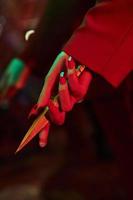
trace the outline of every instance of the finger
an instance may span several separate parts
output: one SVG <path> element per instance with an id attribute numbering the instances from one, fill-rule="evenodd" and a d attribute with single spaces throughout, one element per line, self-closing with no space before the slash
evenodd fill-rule
<path id="1" fill-rule="evenodd" d="M 61 52 L 57 57 L 52 66 L 45 79 L 44 85 L 38 101 L 38 108 L 40 107 L 44 107 L 48 104 L 51 94 L 51 93 L 54 88 L 55 83 L 58 76 L 60 72 L 64 65 L 65 61 L 68 57 L 68 56 L 65 52 Z"/>
<path id="2" fill-rule="evenodd" d="M 80 84 L 78 76 L 80 75 L 81 71 L 79 71 L 80 67 L 79 69 L 75 69 L 75 64 L 73 60 L 71 59 L 69 59 L 66 64 L 67 66 L 67 73 L 68 83 L 72 96 L 74 96 L 76 98 L 80 98 L 81 95 L 82 97 L 82 85 Z"/>
<path id="3" fill-rule="evenodd" d="M 81 86 L 82 93 L 82 97 L 81 95 L 82 99 L 86 94 L 90 85 L 90 84 L 92 80 L 92 74 L 88 71 L 84 70 L 83 73 L 82 72 L 79 78 L 79 82 Z"/>
<path id="4" fill-rule="evenodd" d="M 75 99 L 71 96 L 69 91 L 68 86 L 66 79 L 67 78 L 65 78 L 63 73 L 60 73 L 59 89 L 59 97 L 61 108 L 62 110 L 66 112 L 70 111 L 73 107 L 75 102 Z"/>
<path id="5" fill-rule="evenodd" d="M 75 63 L 72 58 L 73 57 L 68 57 L 70 58 L 66 61 L 67 71 L 67 75 L 68 81 L 70 88 L 74 94 L 75 91 L 75 87 L 77 86 L 78 88 L 79 83 L 75 67 Z"/>
<path id="6" fill-rule="evenodd" d="M 39 112 L 38 112 L 37 108 L 37 104 L 35 104 L 31 110 L 28 116 L 28 119 L 30 119 L 37 116 Z"/>
<path id="7" fill-rule="evenodd" d="M 58 100 L 56 99 L 52 100 L 50 100 L 48 105 L 49 109 L 48 114 L 50 118 L 50 120 L 54 123 L 58 125 L 62 125 L 64 123 L 65 119 L 65 112 L 64 111 L 60 111 L 59 106 Z"/>
<path id="8" fill-rule="evenodd" d="M 47 145 L 48 136 L 50 127 L 50 123 L 49 123 L 45 126 L 44 130 L 43 128 L 42 130 L 39 134 L 39 146 L 43 148 L 44 147 Z"/>
<path id="9" fill-rule="evenodd" d="M 86 67 L 83 65 L 79 65 L 76 70 L 76 74 L 78 78 L 79 77 L 85 69 Z"/>

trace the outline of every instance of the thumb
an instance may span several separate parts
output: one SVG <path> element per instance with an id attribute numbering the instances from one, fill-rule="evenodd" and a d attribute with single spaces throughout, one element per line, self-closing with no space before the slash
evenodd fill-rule
<path id="1" fill-rule="evenodd" d="M 49 100 L 52 95 L 51 92 L 52 94 L 52 92 L 55 88 L 56 83 L 57 79 L 59 76 L 61 69 L 63 68 L 67 58 L 69 57 L 65 52 L 61 52 L 57 57 L 54 62 L 49 71 L 45 79 L 43 88 L 39 97 L 38 101 L 37 105 L 38 103 L 38 110 L 40 107 L 44 107 L 48 105 Z"/>
<path id="2" fill-rule="evenodd" d="M 50 127 L 50 123 L 49 123 L 45 126 L 46 127 L 42 129 L 39 135 L 39 146 L 43 148 L 44 147 L 47 145 L 48 136 Z"/>

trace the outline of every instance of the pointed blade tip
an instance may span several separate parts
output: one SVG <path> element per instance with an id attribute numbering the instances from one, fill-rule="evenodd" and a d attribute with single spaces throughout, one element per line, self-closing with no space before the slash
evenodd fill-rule
<path id="1" fill-rule="evenodd" d="M 14 154 L 16 155 L 19 151 L 19 149 L 17 149 Z"/>
<path id="2" fill-rule="evenodd" d="M 21 151 L 21 150 L 23 147 L 24 146 L 20 145 L 19 146 L 15 152 L 15 154 L 16 154 Z"/>

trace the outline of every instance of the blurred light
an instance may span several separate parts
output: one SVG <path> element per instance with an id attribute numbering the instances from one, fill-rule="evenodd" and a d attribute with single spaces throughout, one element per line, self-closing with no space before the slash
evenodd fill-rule
<path id="1" fill-rule="evenodd" d="M 30 30 L 26 32 L 25 36 L 25 40 L 28 41 L 31 35 L 35 33 L 35 30 Z"/>

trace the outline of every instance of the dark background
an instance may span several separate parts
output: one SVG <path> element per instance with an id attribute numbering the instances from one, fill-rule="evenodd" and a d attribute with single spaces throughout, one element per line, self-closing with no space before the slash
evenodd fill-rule
<path id="1" fill-rule="evenodd" d="M 46 148 L 42 149 L 38 148 L 38 138 L 36 137 L 26 148 L 16 155 L 14 153 L 22 138 L 25 134 L 29 126 L 27 116 L 32 106 L 36 102 L 41 89 L 44 77 L 53 61 L 63 45 L 67 41 L 74 29 L 78 26 L 89 7 L 93 5 L 93 1 L 89 4 L 85 0 L 84 7 L 82 2 L 78 0 L 78 4 L 71 0 L 73 7 L 69 5 L 69 1 L 62 1 L 63 7 L 59 7 L 57 0 L 53 3 L 48 0 L 5 0 L 0 0 L 0 67 L 1 75 L 13 57 L 19 56 L 26 61 L 30 58 L 34 58 L 36 62 L 33 72 L 25 88 L 17 94 L 11 102 L 1 106 L 0 111 L 0 200 L 6 200 L 10 199 L 17 200 L 81 200 L 105 200 L 126 199 L 124 190 L 119 177 L 119 171 L 112 151 L 108 143 L 96 114 L 94 104 L 92 100 L 95 98 L 95 104 L 99 106 L 101 101 L 105 101 L 112 96 L 112 87 L 107 85 L 103 90 L 104 80 L 98 77 L 92 89 L 92 96 L 87 99 L 84 103 L 76 105 L 73 111 L 67 116 L 66 123 L 60 127 L 53 126 L 50 131 L 48 144 Z M 31 29 L 35 29 L 36 31 L 29 41 L 25 41 L 25 33 Z M 99 83 L 101 86 L 100 97 L 96 94 L 95 89 Z M 47 8 L 48 1 L 50 2 L 50 6 Z M 51 16 L 54 16 L 54 21 L 51 20 Z M 44 24 L 48 25 L 44 29 Z M 109 93 L 104 92 L 109 89 Z M 107 94 L 102 96 L 101 94 Z"/>

